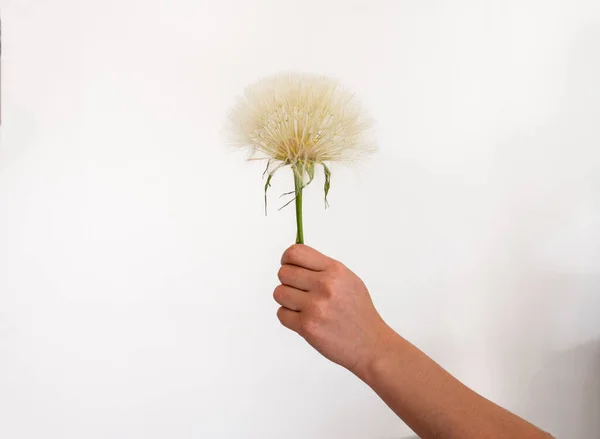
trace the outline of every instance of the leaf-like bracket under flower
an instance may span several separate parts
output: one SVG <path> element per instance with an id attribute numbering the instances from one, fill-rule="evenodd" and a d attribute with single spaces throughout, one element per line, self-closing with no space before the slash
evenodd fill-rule
<path id="1" fill-rule="evenodd" d="M 331 183 L 331 172 L 325 163 L 321 163 L 324 169 L 325 180 L 324 187 L 324 196 L 325 208 L 329 208 L 329 204 L 327 198 L 330 189 Z"/>
<path id="2" fill-rule="evenodd" d="M 291 164 L 287 162 L 280 162 L 273 170 L 269 170 L 273 160 L 269 160 L 265 169 L 263 176 L 267 175 L 267 180 L 264 187 L 265 209 L 265 215 L 267 215 L 267 196 L 268 188 L 271 187 L 271 181 L 276 171 L 283 167 Z M 293 166 L 293 172 L 300 172 L 304 177 L 304 172 L 308 177 L 308 181 L 301 186 L 298 190 L 300 191 L 307 187 L 314 179 L 315 175 L 315 163 L 311 162 L 304 165 L 305 166 L 299 165 Z M 331 184 L 331 172 L 325 163 L 319 163 L 323 166 L 325 178 L 324 190 L 325 196 L 325 208 L 330 207 L 327 198 Z M 284 193 L 279 197 L 281 198 L 288 195 L 295 194 L 295 196 L 281 207 L 277 210 L 280 210 L 286 207 L 294 201 L 297 195 L 296 190 Z"/>

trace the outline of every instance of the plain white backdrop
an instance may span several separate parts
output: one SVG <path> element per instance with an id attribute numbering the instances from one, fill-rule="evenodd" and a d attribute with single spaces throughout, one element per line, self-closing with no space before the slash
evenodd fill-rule
<path id="1" fill-rule="evenodd" d="M 127 0 L 1 0 L 3 43 L 0 160 L 0 437 L 8 439 L 155 439 L 162 438 L 259 439 L 400 438 L 411 433 L 368 388 L 344 370 L 319 357 L 302 340 L 279 326 L 272 297 L 280 255 L 295 237 L 293 207 L 277 212 L 277 195 L 292 187 L 292 176 L 281 171 L 275 178 L 269 217 L 264 217 L 262 167 L 225 148 L 220 133 L 235 96 L 259 77 L 288 69 L 338 77 L 356 92 L 377 121 L 378 155 L 355 171 L 334 167 L 329 210 L 323 210 L 322 176 L 307 190 L 305 211 L 306 243 L 346 263 L 365 280 L 381 313 L 394 328 L 471 387 L 560 437 L 589 439 L 600 434 L 600 168 L 600 2 L 571 0 L 487 2 L 474 1 L 326 0 L 281 1 Z"/>

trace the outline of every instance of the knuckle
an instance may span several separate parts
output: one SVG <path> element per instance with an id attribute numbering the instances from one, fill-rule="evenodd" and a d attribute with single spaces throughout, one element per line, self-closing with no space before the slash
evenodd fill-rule
<path id="1" fill-rule="evenodd" d="M 282 281 L 285 276 L 287 269 L 285 265 L 283 266 L 281 266 L 279 270 L 277 275 L 279 280 Z"/>
<path id="2" fill-rule="evenodd" d="M 296 261 L 298 258 L 301 251 L 301 248 L 299 244 L 295 244 L 288 248 L 286 252 L 286 260 L 292 261 Z"/>
<path id="3" fill-rule="evenodd" d="M 305 318 L 301 320 L 300 325 L 300 332 L 302 336 L 307 337 L 312 337 L 317 333 L 318 327 L 318 323 L 313 319 L 309 318 Z"/>
<path id="4" fill-rule="evenodd" d="M 332 294 L 334 292 L 336 285 L 336 281 L 334 277 L 326 276 L 324 276 L 320 278 L 319 282 L 319 286 L 322 292 L 328 295 Z"/>
<path id="5" fill-rule="evenodd" d="M 289 329 L 293 329 L 292 326 L 292 322 L 289 317 L 289 315 L 285 308 L 283 306 L 278 309 L 277 314 L 278 319 L 281 325 Z"/>
<path id="6" fill-rule="evenodd" d="M 324 317 L 326 313 L 327 303 L 327 299 L 320 299 L 316 300 L 313 300 L 310 305 L 310 314 L 314 320 L 320 321 Z"/>
<path id="7" fill-rule="evenodd" d="M 333 260 L 329 270 L 332 274 L 336 276 L 340 276 L 344 274 L 346 269 L 346 268 L 341 262 Z"/>

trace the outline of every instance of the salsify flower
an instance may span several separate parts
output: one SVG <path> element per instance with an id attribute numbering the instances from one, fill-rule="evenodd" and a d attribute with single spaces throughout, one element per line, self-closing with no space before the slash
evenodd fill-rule
<path id="1" fill-rule="evenodd" d="M 328 164 L 335 162 L 350 163 L 375 150 L 370 135 L 371 121 L 356 101 L 353 94 L 333 79 L 317 75 L 288 73 L 265 78 L 247 88 L 243 97 L 239 98 L 230 116 L 230 131 L 233 146 L 247 148 L 250 152 L 250 160 L 266 160 L 265 209 L 267 192 L 275 172 L 289 165 L 293 172 L 295 187 L 293 192 L 296 209 L 297 231 L 297 243 L 304 243 L 302 215 L 302 190 L 314 180 L 316 166 L 322 166 L 325 177 L 325 206 L 331 182 L 331 172 Z"/>

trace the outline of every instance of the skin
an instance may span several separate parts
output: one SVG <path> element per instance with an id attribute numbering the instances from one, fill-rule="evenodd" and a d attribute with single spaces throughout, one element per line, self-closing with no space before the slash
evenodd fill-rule
<path id="1" fill-rule="evenodd" d="M 423 439 L 514 439 L 547 439 L 551 436 L 524 420 L 488 400 L 466 387 L 418 349 L 391 329 L 376 311 L 368 291 L 361 279 L 341 263 L 305 245 L 297 244 L 284 251 L 278 276 L 281 284 L 276 287 L 273 294 L 275 300 L 280 306 L 277 315 L 282 325 L 297 333 L 326 358 L 346 368 L 371 387 L 396 414 Z"/>

